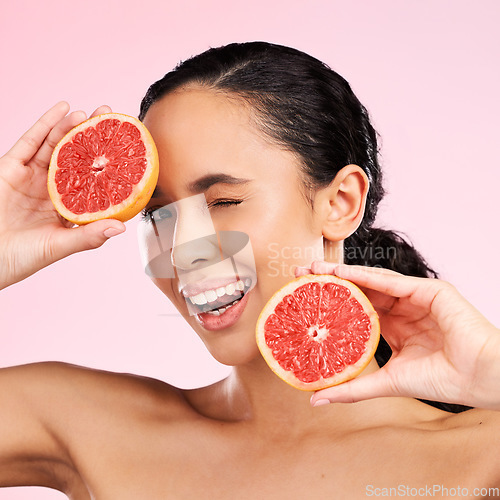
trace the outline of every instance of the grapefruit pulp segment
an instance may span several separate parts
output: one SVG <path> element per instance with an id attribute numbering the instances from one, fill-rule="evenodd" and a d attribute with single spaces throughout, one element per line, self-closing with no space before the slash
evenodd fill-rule
<path id="1" fill-rule="evenodd" d="M 57 145 L 52 154 L 47 181 L 49 195 L 57 211 L 66 219 L 77 224 L 84 224 L 100 219 L 111 218 L 126 221 L 138 214 L 147 204 L 157 183 L 159 167 L 157 148 L 147 128 L 137 118 L 117 113 L 109 113 L 97 116 L 85 121 L 69 131 Z"/>
<path id="2" fill-rule="evenodd" d="M 266 362 L 277 375 L 292 386 L 302 390 L 317 390 L 344 382 L 353 378 L 361 372 L 373 357 L 379 341 L 380 331 L 378 316 L 370 302 L 360 289 L 350 282 L 331 275 L 315 275 L 311 274 L 292 280 L 274 294 L 261 312 L 256 325 L 256 335 L 258 347 Z"/>

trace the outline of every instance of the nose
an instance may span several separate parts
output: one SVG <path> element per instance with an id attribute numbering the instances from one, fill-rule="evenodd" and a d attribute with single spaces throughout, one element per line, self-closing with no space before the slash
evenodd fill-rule
<path id="1" fill-rule="evenodd" d="M 174 247 L 172 251 L 172 263 L 175 268 L 179 270 L 186 271 L 205 267 L 220 261 L 220 253 L 218 247 L 217 235 L 213 234 L 180 244 L 174 243 Z"/>
<path id="2" fill-rule="evenodd" d="M 177 211 L 177 218 L 174 233 L 173 244 L 171 256 L 173 265 L 179 270 L 187 271 L 204 267 L 220 260 L 220 252 L 217 237 L 211 216 L 206 203 L 205 197 L 202 195 L 188 198 L 178 202 Z"/>

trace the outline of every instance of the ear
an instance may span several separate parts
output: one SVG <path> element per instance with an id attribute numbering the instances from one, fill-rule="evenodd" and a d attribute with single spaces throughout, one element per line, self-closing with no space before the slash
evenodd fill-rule
<path id="1" fill-rule="evenodd" d="M 315 198 L 315 208 L 321 219 L 323 235 L 326 239 L 333 241 L 344 240 L 356 231 L 360 224 L 364 215 L 367 194 L 369 187 L 369 181 L 365 173 L 359 166 L 351 164 L 344 167 L 339 171 L 329 186 L 319 191 Z"/>

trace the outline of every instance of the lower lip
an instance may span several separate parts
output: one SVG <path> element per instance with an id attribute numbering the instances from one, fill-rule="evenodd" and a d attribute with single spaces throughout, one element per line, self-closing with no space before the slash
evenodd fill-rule
<path id="1" fill-rule="evenodd" d="M 240 300 L 238 303 L 232 306 L 221 314 L 222 315 L 217 316 L 207 313 L 199 313 L 195 316 L 203 327 L 207 330 L 212 331 L 228 328 L 236 323 L 240 317 L 248 301 L 249 291 Z"/>

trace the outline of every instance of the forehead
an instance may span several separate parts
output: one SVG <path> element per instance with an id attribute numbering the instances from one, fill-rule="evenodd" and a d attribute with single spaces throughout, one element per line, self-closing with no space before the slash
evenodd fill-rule
<path id="1" fill-rule="evenodd" d="M 247 155 L 249 149 L 255 149 L 263 140 L 253 123 L 250 108 L 241 101 L 212 91 L 200 89 L 179 90 L 168 94 L 152 105 L 143 121 L 150 131 L 159 150 L 161 160 L 167 161 L 171 164 L 178 164 L 181 160 L 184 167 L 188 164 L 208 166 L 213 161 L 220 165 L 221 160 L 229 156 L 236 162 Z"/>
<path id="2" fill-rule="evenodd" d="M 168 94 L 152 105 L 145 116 L 144 123 L 151 133 L 158 148 L 160 163 L 159 185 L 173 199 L 193 194 L 181 190 L 189 181 L 217 172 L 234 176 L 265 180 L 268 175 L 279 176 L 289 174 L 295 159 L 292 154 L 271 143 L 257 127 L 251 107 L 241 100 L 214 91 L 198 89 L 185 89 Z"/>

